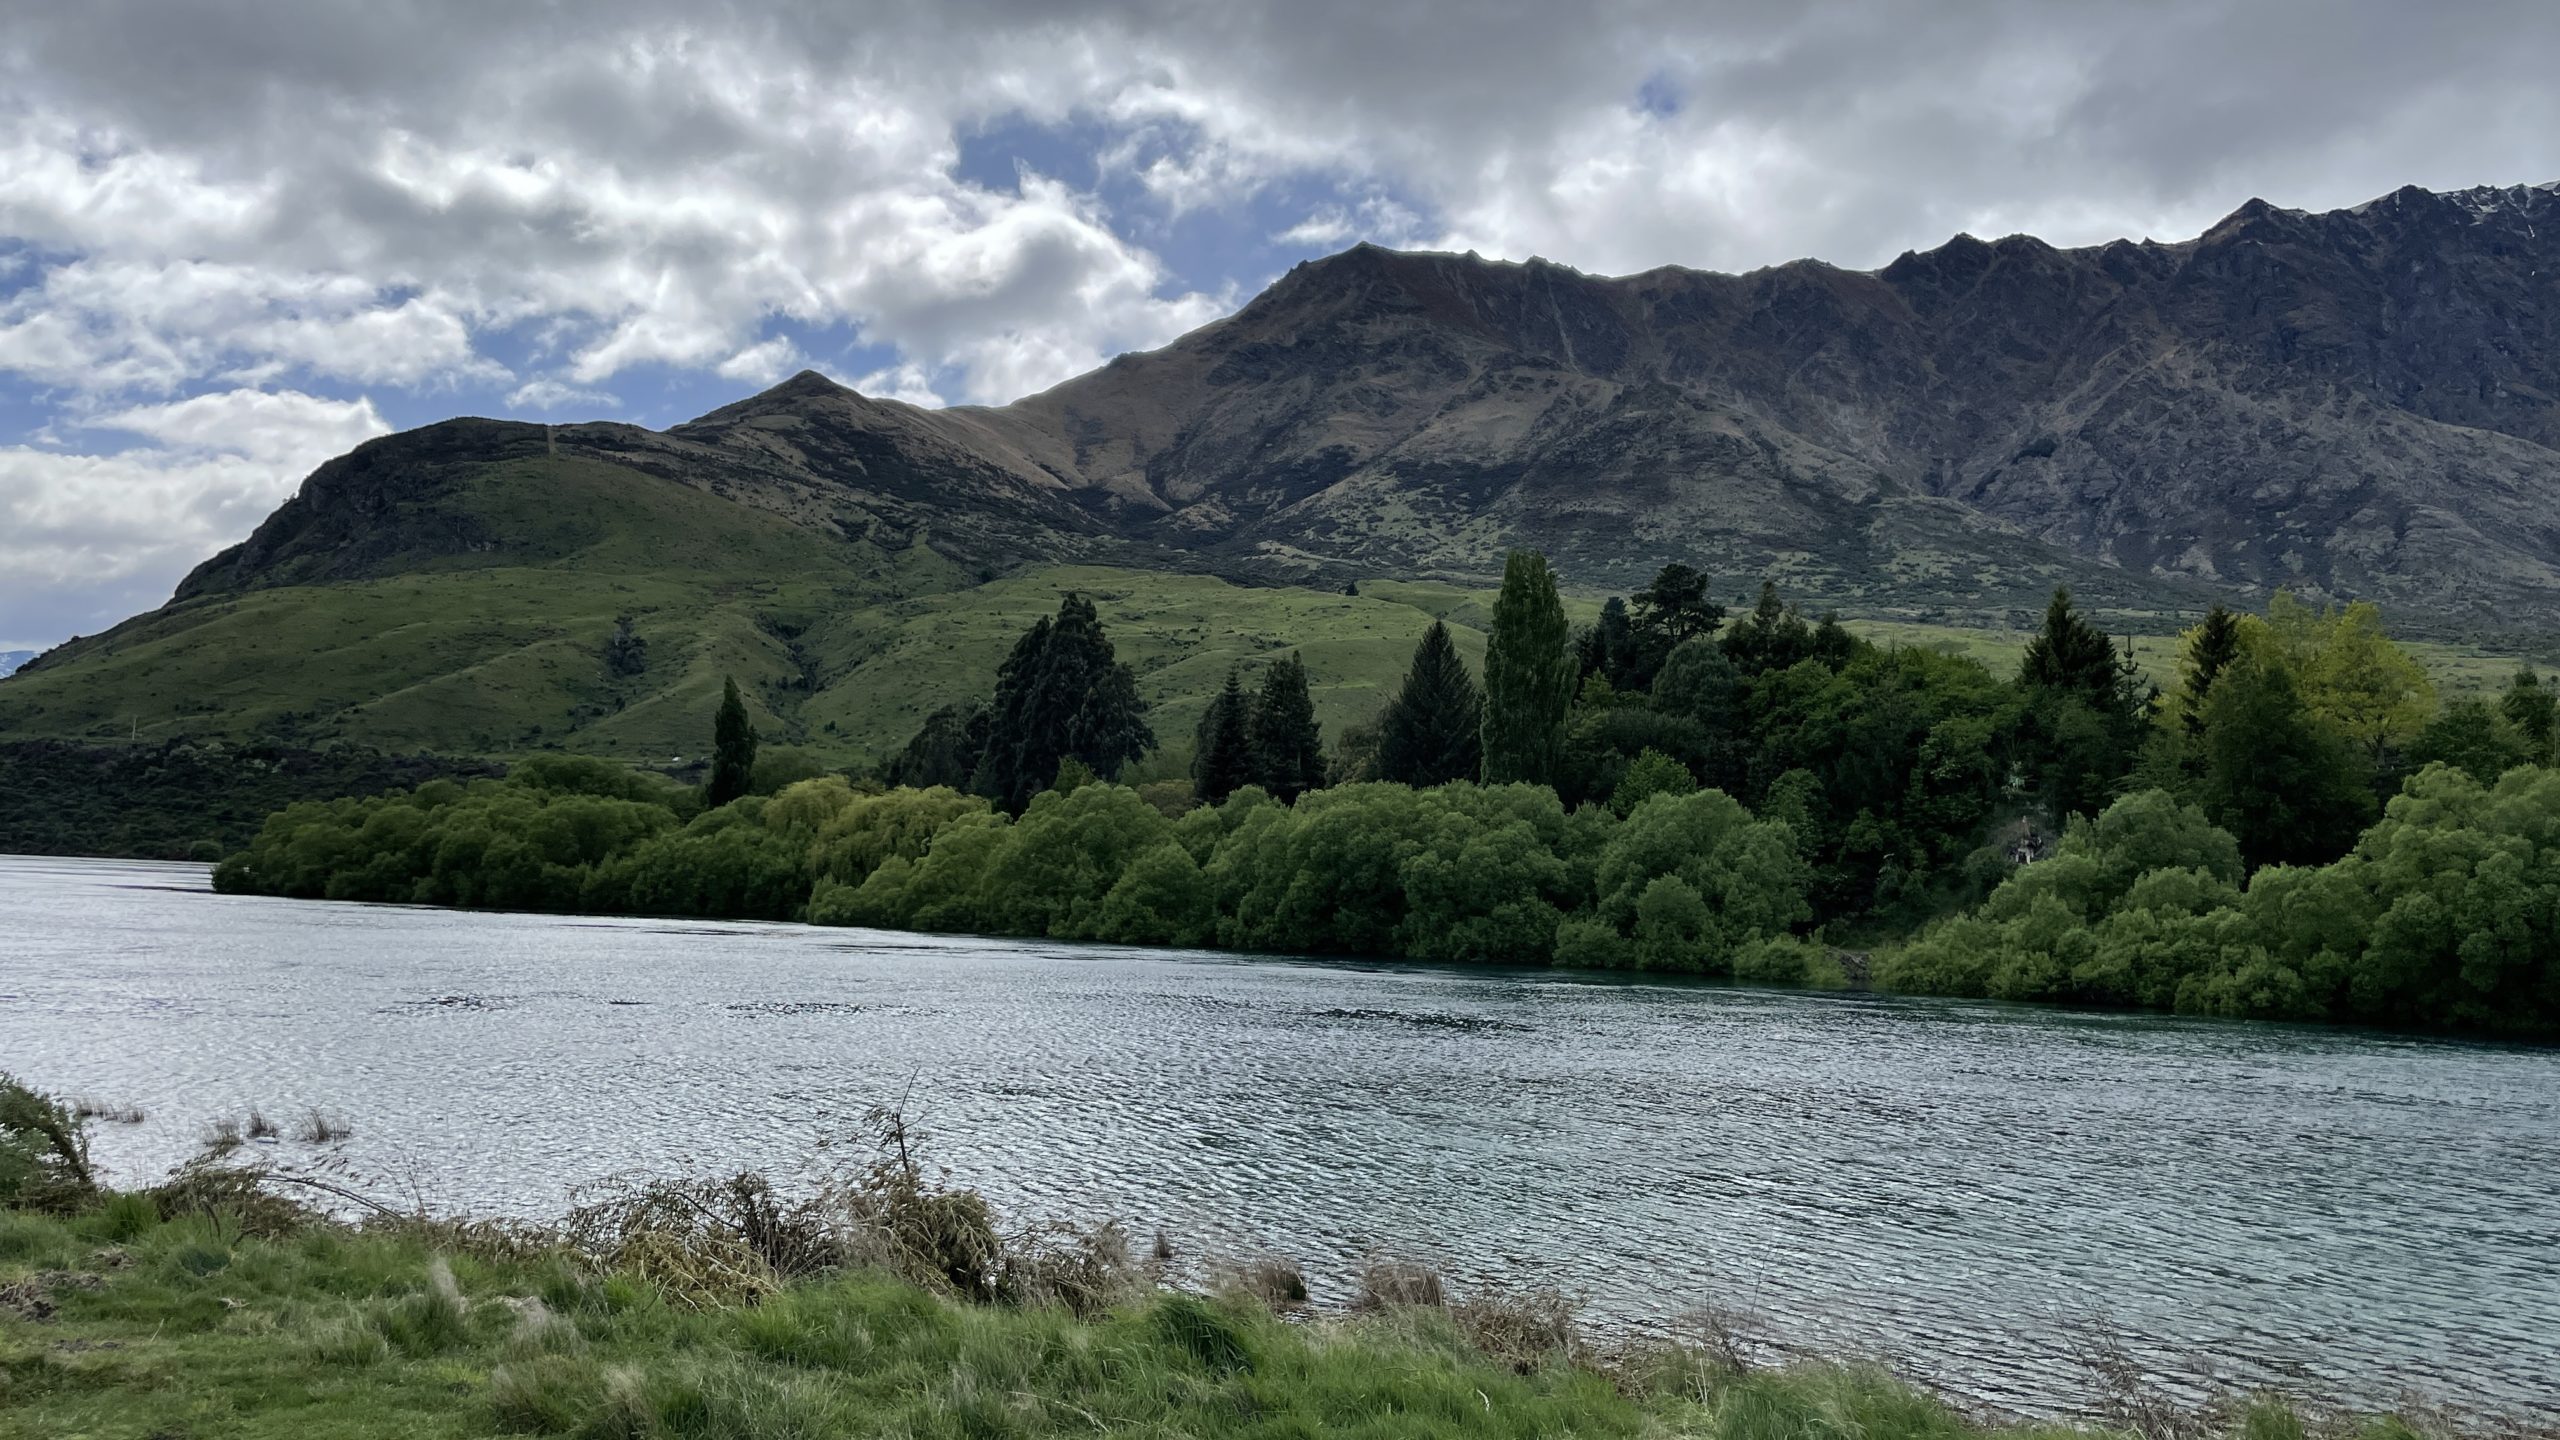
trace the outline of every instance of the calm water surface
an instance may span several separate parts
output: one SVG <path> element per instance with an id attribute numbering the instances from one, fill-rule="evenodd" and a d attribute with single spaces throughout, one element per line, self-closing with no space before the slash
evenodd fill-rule
<path id="1" fill-rule="evenodd" d="M 119 1178 L 143 1179 L 190 1154 L 213 1116 L 325 1109 L 355 1122 L 348 1163 L 442 1206 L 527 1214 L 561 1209 L 572 1185 L 624 1169 L 791 1167 L 877 1102 L 901 1097 L 953 1172 L 1019 1216 L 1123 1219 L 1197 1254 L 1292 1256 L 1337 1297 L 1372 1247 L 1433 1259 L 1462 1281 L 1548 1282 L 1583 1292 L 1604 1321 L 1652 1324 L 1704 1300 L 1744 1308 L 1805 1345 L 1865 1352 L 1983 1400 L 2062 1408 L 2085 1392 L 2073 1330 L 2102 1320 L 2164 1370 L 2207 1356 L 2223 1374 L 2378 1404 L 2402 1395 L 2560 1413 L 2560 1053 L 2351 1033 L 1518 973 L 1357 966 L 781 926 L 569 919 L 214 897 L 200 867 L 0 858 L 0 1066 L 52 1089 L 142 1105 L 145 1124 L 105 1127 L 99 1149 Z"/>

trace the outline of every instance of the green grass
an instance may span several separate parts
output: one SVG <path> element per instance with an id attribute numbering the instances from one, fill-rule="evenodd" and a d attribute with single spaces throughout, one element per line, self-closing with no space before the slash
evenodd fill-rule
<path id="1" fill-rule="evenodd" d="M 1171 1437 L 1706 1436 L 1745 1440 L 1856 1436 L 1863 1440 L 1956 1440 L 1983 1432 L 1927 1396 L 1873 1371 L 1825 1367 L 1736 1373 L 1671 1353 L 1611 1371 L 1557 1359 L 1519 1369 L 1490 1361 L 1439 1311 L 1406 1311 L 1369 1319 L 1286 1323 L 1246 1303 L 1155 1293 L 1088 1320 L 1056 1310 L 961 1305 L 885 1277 L 843 1273 L 796 1285 L 752 1308 L 686 1310 L 627 1275 L 598 1279 L 554 1256 L 509 1263 L 434 1255 L 414 1238 L 322 1228 L 279 1240 L 247 1238 L 220 1221 L 56 1220 L 0 1211 L 0 1287 L 38 1280 L 58 1312 L 39 1322 L 0 1311 L 0 1435 L 12 1437 L 456 1437 L 510 1434 L 697 1437 L 1006 1437 L 1118 1435 Z M 2078 1433 L 2044 1427 L 2002 1432 L 2022 1436 Z"/>

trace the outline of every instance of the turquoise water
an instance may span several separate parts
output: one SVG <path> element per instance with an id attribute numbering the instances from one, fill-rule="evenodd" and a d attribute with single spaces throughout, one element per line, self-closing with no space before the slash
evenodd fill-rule
<path id="1" fill-rule="evenodd" d="M 284 1141 L 278 1163 L 334 1165 L 387 1196 L 485 1212 L 546 1213 L 611 1171 L 795 1167 L 877 1102 L 901 1100 L 951 1171 L 1021 1217 L 1118 1218 L 1193 1257 L 1287 1255 L 1339 1299 L 1372 1249 L 1433 1260 L 1461 1283 L 1552 1283 L 1583 1294 L 1604 1326 L 1656 1326 L 1703 1302 L 1750 1312 L 1764 1332 L 1810 1349 L 1866 1353 L 1981 1400 L 2025 1408 L 2067 1408 L 2088 1390 L 2075 1358 L 2097 1324 L 2173 1383 L 2199 1369 L 2376 1404 L 2400 1397 L 2560 1411 L 2560 1053 L 2358 1033 L 1530 973 L 1351 965 L 810 928 L 499 915 L 212 896 L 200 867 L 0 858 L 0 1065 L 48 1088 L 143 1106 L 144 1124 L 103 1128 L 99 1153 L 122 1178 L 144 1178 L 191 1154 L 213 1116 L 329 1110 L 357 1127 L 337 1152 Z"/>

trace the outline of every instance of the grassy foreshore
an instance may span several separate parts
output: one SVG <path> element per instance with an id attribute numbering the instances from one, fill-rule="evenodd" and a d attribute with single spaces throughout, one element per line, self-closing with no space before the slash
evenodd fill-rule
<path id="1" fill-rule="evenodd" d="M 2261 1398 L 2196 1409 L 2147 1403 L 2125 1390 L 2107 1421 L 2083 1426 L 1987 1420 L 1873 1368 L 1817 1363 L 1759 1365 L 1711 1323 L 1687 1342 L 1605 1350 L 1587 1344 L 1563 1298 L 1541 1292 L 1451 1297 L 1429 1270 L 1381 1261 L 1369 1265 L 1355 1309 L 1317 1315 L 1295 1270 L 1277 1262 L 1211 1270 L 1206 1284 L 1171 1284 L 1164 1241 L 1135 1249 L 1117 1228 L 1006 1227 L 976 1193 L 931 1179 L 896 1116 L 876 1113 L 877 1159 L 790 1195 L 759 1177 L 626 1183 L 545 1226 L 443 1221 L 386 1209 L 321 1176 L 263 1170 L 220 1148 L 151 1189 L 120 1194 L 97 1183 L 75 1112 L 0 1077 L 0 1437 L 77 1437 L 426 1437 L 530 1434 L 598 1437 L 1415 1436 L 1711 1436 L 1726 1440 L 2035 1440 L 2111 1436 L 2148 1440 L 2415 1439 L 2447 1428 L 2397 1417 L 2306 1419 L 2283 1401 Z"/>
<path id="2" fill-rule="evenodd" d="M 598 1270 L 566 1253 L 460 1254 L 426 1231 L 314 1225 L 267 1239 L 218 1214 L 162 1221 L 147 1202 L 125 1196 L 79 1218 L 0 1217 L 0 1432 L 25 1437 L 431 1437 L 530 1433 L 587 1436 L 1477 1436 L 1963 1437 L 1987 1432 L 1932 1398 L 1875 1371 L 1819 1366 L 1750 1370 L 1697 1350 L 1667 1349 L 1604 1361 L 1533 1337 L 1484 1334 L 1484 1318 L 1425 1303 L 1293 1324 L 1240 1291 L 1218 1298 L 1135 1290 L 1083 1315 L 1066 1304 L 971 1303 L 878 1270 L 820 1273 L 738 1302 L 697 1305 L 628 1270 Z M 2234 1420 L 2254 1440 L 2300 1433 L 2288 1414 L 2267 1409 Z"/>

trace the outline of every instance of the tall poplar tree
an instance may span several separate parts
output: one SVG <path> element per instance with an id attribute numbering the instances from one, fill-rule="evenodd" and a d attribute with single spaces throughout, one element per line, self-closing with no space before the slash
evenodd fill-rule
<path id="1" fill-rule="evenodd" d="M 705 799 L 710 806 L 717 808 L 743 796 L 749 792 L 758 745 L 758 736 L 733 677 L 725 681 L 723 699 L 715 715 L 712 764 L 705 788 Z"/>
<path id="2" fill-rule="evenodd" d="M 1268 667 L 1252 708 L 1250 729 L 1254 780 L 1283 803 L 1292 803 L 1299 795 L 1323 785 L 1324 761 L 1320 727 L 1315 717 L 1306 668 L 1301 657 L 1294 652 Z"/>
<path id="3" fill-rule="evenodd" d="M 1575 665 L 1569 646 L 1570 632 L 1553 573 L 1542 553 L 1515 549 L 1507 559 L 1504 579 L 1494 609 L 1487 653 L 1483 731 L 1483 775 L 1487 783 L 1554 783 L 1562 756 L 1564 727 L 1575 684 Z"/>
<path id="4" fill-rule="evenodd" d="M 1420 788 L 1475 777 L 1481 769 L 1482 694 L 1458 653 L 1445 624 L 1435 620 L 1419 642 L 1402 687 L 1380 717 L 1377 762 L 1378 778 Z"/>

